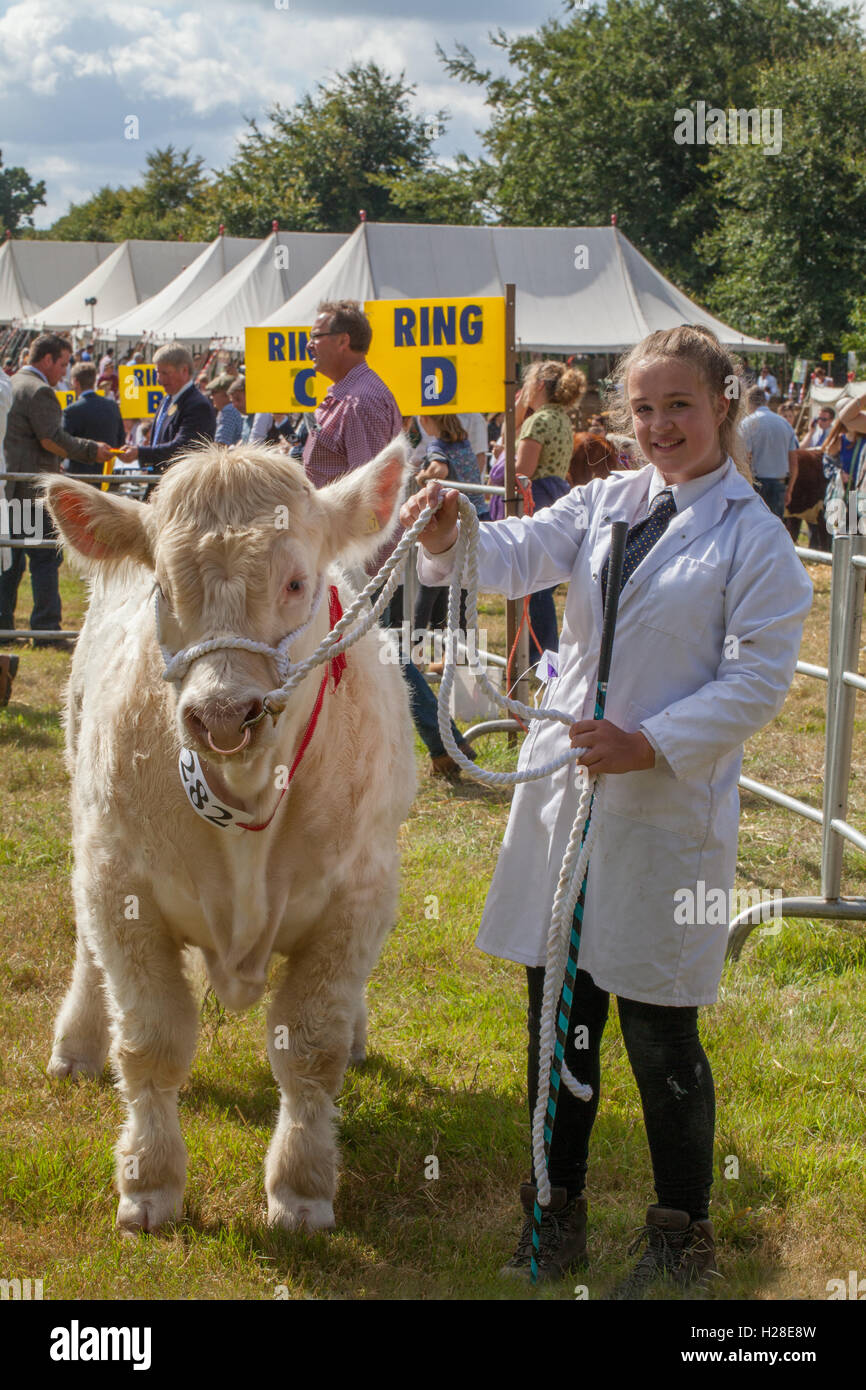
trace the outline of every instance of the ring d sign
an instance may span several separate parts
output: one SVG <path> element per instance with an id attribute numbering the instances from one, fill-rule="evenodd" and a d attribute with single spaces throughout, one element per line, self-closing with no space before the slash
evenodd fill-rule
<path id="1" fill-rule="evenodd" d="M 505 298 L 480 297 L 476 298 L 372 301 L 364 306 L 374 332 L 367 362 L 386 382 L 396 398 L 401 414 L 408 415 L 499 411 L 504 408 Z"/>

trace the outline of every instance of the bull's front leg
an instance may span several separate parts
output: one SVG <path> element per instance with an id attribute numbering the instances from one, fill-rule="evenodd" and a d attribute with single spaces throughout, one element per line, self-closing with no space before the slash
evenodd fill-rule
<path id="1" fill-rule="evenodd" d="M 330 912 L 306 949 L 292 956 L 285 966 L 268 1015 L 268 1049 L 273 1072 L 280 1089 L 280 1112 L 267 1156 L 265 1172 L 269 1223 L 289 1229 L 331 1229 L 335 1223 L 333 1206 L 337 1183 L 338 1154 L 335 1131 L 337 1112 L 334 1101 L 340 1089 L 353 1044 L 364 1044 L 357 1034 L 358 1017 L 366 1018 L 363 1004 L 365 983 L 392 920 L 397 894 L 379 887 L 360 905 Z"/>
<path id="2" fill-rule="evenodd" d="M 145 890 L 133 895 L 105 882 L 93 892 L 90 939 L 105 974 L 112 1025 L 112 1058 L 127 1107 L 127 1119 L 116 1148 L 116 1183 L 120 1195 L 116 1224 L 122 1232 L 151 1231 L 180 1217 L 186 1174 L 186 1150 L 181 1136 L 177 1108 L 178 1089 L 188 1076 L 196 1041 L 199 1014 L 183 969 L 181 950 L 169 935 L 157 908 Z M 136 905 L 133 920 L 126 920 L 131 901 Z"/>

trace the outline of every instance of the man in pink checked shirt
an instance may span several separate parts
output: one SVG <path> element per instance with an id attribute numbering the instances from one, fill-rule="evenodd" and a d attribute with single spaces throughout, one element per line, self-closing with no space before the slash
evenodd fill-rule
<path id="1" fill-rule="evenodd" d="M 309 350 L 318 371 L 334 383 L 310 420 L 310 430 L 304 450 L 303 463 L 310 480 L 318 489 L 372 459 L 403 429 L 402 420 L 396 401 L 386 384 L 367 366 L 366 357 L 372 337 L 371 326 L 359 303 L 346 300 L 321 303 L 309 337 Z"/>
<path id="2" fill-rule="evenodd" d="M 360 303 L 348 300 L 322 302 L 309 336 L 309 350 L 318 371 L 333 381 L 321 405 L 308 417 L 309 431 L 302 459 L 308 478 L 316 488 L 324 487 L 375 457 L 404 427 L 395 398 L 385 383 L 367 366 L 366 359 L 373 331 Z M 410 707 L 415 725 L 430 754 L 432 774 L 452 780 L 459 779 L 459 768 L 445 750 L 438 728 L 437 702 L 427 682 L 410 658 L 400 664 L 410 692 Z M 399 627 L 402 616 L 402 587 L 381 616 L 383 624 Z M 368 572 L 375 575 L 397 544 L 400 533 L 378 553 Z M 468 757 L 476 758 L 452 722 L 454 737 Z"/>

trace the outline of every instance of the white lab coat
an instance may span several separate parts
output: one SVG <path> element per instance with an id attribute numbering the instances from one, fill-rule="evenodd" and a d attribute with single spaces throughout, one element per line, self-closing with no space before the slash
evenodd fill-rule
<path id="1" fill-rule="evenodd" d="M 629 732 L 642 729 L 658 752 L 654 769 L 603 777 L 593 813 L 599 827 L 590 863 L 579 962 L 600 988 L 631 999 L 675 1007 L 715 1002 L 727 940 L 727 912 L 701 911 L 701 905 L 728 895 L 734 884 L 739 820 L 738 782 L 744 741 L 780 712 L 793 675 L 813 588 L 783 526 L 728 459 L 714 485 L 678 514 L 623 588 L 620 602 L 605 716 Z M 559 676 L 548 684 L 543 700 L 581 720 L 594 718 L 602 607 L 600 573 L 610 547 L 610 523 L 644 517 L 654 469 L 649 466 L 576 489 L 535 517 L 481 525 L 480 586 L 514 598 L 570 580 L 560 646 Z M 546 938 L 560 867 L 576 812 L 578 793 L 573 766 L 517 787 L 476 944 L 488 953 L 533 966 L 544 963 Z M 547 762 L 568 746 L 568 729 L 559 723 L 534 721 L 521 749 L 519 767 Z M 453 551 L 434 557 L 419 550 L 419 575 L 424 583 L 442 582 L 453 563 Z M 695 893 L 695 914 L 689 913 L 682 889 Z M 682 921 L 688 915 L 711 917 L 714 921 Z"/>

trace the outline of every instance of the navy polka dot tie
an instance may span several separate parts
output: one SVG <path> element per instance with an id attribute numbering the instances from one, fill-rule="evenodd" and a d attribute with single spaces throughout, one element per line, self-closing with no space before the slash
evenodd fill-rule
<path id="1" fill-rule="evenodd" d="M 622 588 L 642 560 L 664 533 L 671 519 L 676 513 L 676 506 L 671 489 L 665 489 L 655 497 L 648 517 L 630 528 L 627 536 L 622 576 Z M 609 563 L 609 557 L 605 561 L 601 572 L 602 600 L 605 603 Z"/>

